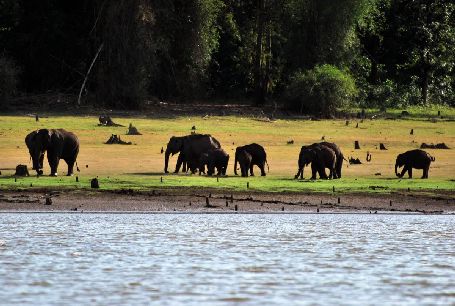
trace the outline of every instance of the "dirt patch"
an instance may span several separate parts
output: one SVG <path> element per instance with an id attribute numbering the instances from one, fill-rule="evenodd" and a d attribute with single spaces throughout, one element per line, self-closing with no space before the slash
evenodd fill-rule
<path id="1" fill-rule="evenodd" d="M 371 213 L 384 212 L 441 213 L 455 213 L 455 193 L 442 194 L 437 197 L 422 194 L 405 192 L 399 193 L 371 195 L 359 194 L 331 194 L 297 193 L 283 194 L 256 192 L 249 193 L 243 192 L 224 193 L 207 189 L 194 190 L 166 189 L 143 191 L 135 191 L 131 189 L 113 191 L 73 190 L 57 194 L 44 190 L 7 191 L 0 194 L 0 211 L 112 211 L 167 212 L 263 212 L 296 212 L 319 213 L 356 212 Z M 51 198 L 52 205 L 45 205 L 47 198 Z"/>

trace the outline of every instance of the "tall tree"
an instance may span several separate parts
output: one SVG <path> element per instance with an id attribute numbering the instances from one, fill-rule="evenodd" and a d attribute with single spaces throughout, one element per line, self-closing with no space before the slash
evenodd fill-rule
<path id="1" fill-rule="evenodd" d="M 453 96 L 453 88 L 451 89 L 451 78 L 453 80 L 455 64 L 455 52 L 453 47 L 455 44 L 455 5 L 452 1 L 436 0 L 431 1 L 421 0 L 408 1 L 400 0 L 395 0 L 392 8 L 397 14 L 397 33 L 401 46 L 401 50 L 404 56 L 402 63 L 398 63 L 400 72 L 410 81 L 415 76 L 421 92 L 421 102 L 426 105 L 429 100 L 429 96 L 433 94 L 435 98 L 446 95 L 447 91 L 451 90 Z"/>

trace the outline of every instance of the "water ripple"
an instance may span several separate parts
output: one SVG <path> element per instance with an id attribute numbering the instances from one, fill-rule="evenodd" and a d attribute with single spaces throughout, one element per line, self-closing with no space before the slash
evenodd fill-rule
<path id="1" fill-rule="evenodd" d="M 67 214 L 0 214 L 0 298 L 2 304 L 51 305 L 73 304 L 108 305 L 138 304 L 183 305 L 261 305 L 378 304 L 445 304 L 455 304 L 455 251 L 453 244 L 455 233 L 455 219 L 450 216 L 352 215 L 228 215 Z"/>

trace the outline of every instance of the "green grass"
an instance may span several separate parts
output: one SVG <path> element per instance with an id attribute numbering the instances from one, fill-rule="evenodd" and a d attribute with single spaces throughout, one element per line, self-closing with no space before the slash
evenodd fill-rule
<path id="1" fill-rule="evenodd" d="M 0 189 L 33 188 L 89 188 L 91 178 L 99 177 L 101 188 L 107 190 L 126 189 L 149 190 L 155 188 L 187 188 L 192 191 L 198 188 L 211 188 L 230 191 L 245 191 L 249 181 L 251 191 L 286 192 L 332 192 L 334 185 L 336 192 L 386 193 L 404 190 L 423 191 L 435 194 L 442 191 L 446 193 L 455 190 L 455 150 L 428 150 L 436 159 L 430 170 L 430 180 L 420 180 L 421 170 L 414 171 L 414 179 L 399 179 L 395 177 L 393 165 L 397 154 L 420 146 L 422 142 L 432 143 L 445 142 L 450 148 L 455 148 L 455 122 L 445 120 L 434 122 L 427 120 L 440 109 L 443 116 L 455 116 L 455 109 L 437 107 L 433 108 L 406 108 L 414 116 L 411 121 L 407 119 L 352 120 L 347 127 L 344 120 L 323 120 L 319 121 L 288 119 L 280 119 L 273 122 L 267 122 L 246 117 L 234 116 L 204 117 L 204 111 L 198 116 L 186 116 L 164 119 L 147 118 L 143 115 L 139 117 L 113 117 L 114 121 L 126 126 L 131 122 L 142 132 L 142 136 L 125 136 L 126 127 L 98 127 L 98 118 L 94 116 L 63 116 L 50 114 L 36 122 L 31 116 L 0 116 Z M 81 170 L 77 184 L 74 177 L 64 177 L 66 165 L 62 160 L 59 169 L 59 177 L 32 177 L 13 179 L 14 169 L 17 164 L 30 164 L 28 152 L 23 139 L 30 131 L 43 127 L 52 128 L 63 128 L 75 132 L 80 138 L 81 148 L 78 160 Z M 231 156 L 227 177 L 218 178 L 193 175 L 163 175 L 164 155 L 159 153 L 170 137 L 188 134 L 194 124 L 200 133 L 209 133 L 216 137 Z M 358 157 L 363 161 L 363 165 L 343 167 L 343 179 L 326 181 L 294 180 L 298 155 L 301 145 L 320 141 L 323 135 L 327 141 L 337 142 L 346 156 Z M 235 146 L 253 142 L 261 143 L 267 150 L 270 172 L 266 177 L 241 178 L 232 175 Z M 132 146 L 104 145 L 111 134 L 122 134 L 122 139 L 134 142 Z M 373 155 L 372 163 L 366 163 L 365 158 L 367 150 Z M 353 150 L 354 140 L 360 140 L 361 150 Z M 378 150 L 379 143 L 384 143 L 389 150 L 385 151 Z M 170 161 L 170 172 L 174 169 L 176 155 Z M 390 113 L 399 114 L 402 110 L 389 110 Z M 294 140 L 293 146 L 286 143 L 290 140 Z M 409 135 L 410 129 L 414 129 L 414 135 Z M 49 173 L 47 162 L 44 171 Z M 308 168 L 304 177 L 308 177 Z"/>
<path id="2" fill-rule="evenodd" d="M 123 175 L 114 177 L 99 177 L 100 189 L 105 190 L 131 189 L 141 191 L 150 191 L 154 189 L 179 188 L 184 188 L 186 192 L 196 190 L 200 188 L 207 188 L 227 191 L 247 191 L 280 192 L 307 192 L 330 193 L 334 190 L 338 193 L 374 193 L 378 194 L 402 191 L 423 192 L 436 194 L 440 191 L 453 191 L 455 187 L 455 181 L 440 179 L 430 179 L 426 180 L 414 179 L 404 179 L 386 178 L 382 179 L 368 178 L 344 178 L 340 180 L 295 180 L 291 178 L 275 176 L 266 178 L 258 177 L 241 178 L 232 176 L 228 177 L 220 177 L 218 181 L 216 177 L 207 177 L 195 175 L 142 175 L 128 176 Z M 88 189 L 90 185 L 90 178 L 81 177 L 77 183 L 74 177 L 63 177 L 59 178 L 47 177 L 35 177 L 17 178 L 16 183 L 13 177 L 1 177 L 0 186 L 10 189 L 39 188 Z"/>

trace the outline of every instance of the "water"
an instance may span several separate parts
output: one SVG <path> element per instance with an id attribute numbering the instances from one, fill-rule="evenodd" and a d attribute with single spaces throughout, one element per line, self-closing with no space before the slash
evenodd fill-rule
<path id="1" fill-rule="evenodd" d="M 130 304 L 189 305 L 299 305 L 316 304 L 345 305 L 393 304 L 446 305 L 455 304 L 455 216 L 397 215 L 340 215 L 244 214 L 240 215 L 156 214 L 85 214 L 0 214 L 0 305 L 20 304 L 49 305 L 121 305 Z"/>

